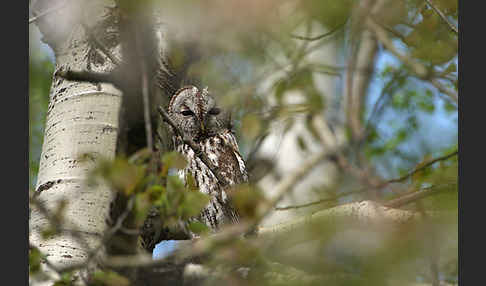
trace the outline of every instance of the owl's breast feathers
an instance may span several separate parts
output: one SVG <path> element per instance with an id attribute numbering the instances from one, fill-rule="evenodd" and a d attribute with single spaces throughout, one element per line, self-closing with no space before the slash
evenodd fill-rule
<path id="1" fill-rule="evenodd" d="M 221 187 L 216 177 L 212 172 L 194 153 L 191 147 L 179 141 L 177 145 L 177 150 L 185 156 L 188 162 L 187 167 L 179 172 L 179 176 L 184 180 L 187 173 L 189 173 L 194 177 L 196 184 L 201 192 L 210 195 L 210 203 L 203 210 L 201 214 L 201 218 L 207 225 L 213 229 L 217 229 L 220 225 L 226 222 L 236 223 L 239 219 L 239 216 L 232 206 L 227 193 L 228 190 Z M 217 167 L 221 176 L 225 178 L 229 186 L 243 183 L 248 181 L 245 163 L 239 152 L 235 137 L 229 129 L 205 139 L 197 143 L 203 153 L 205 153 L 213 165 Z"/>

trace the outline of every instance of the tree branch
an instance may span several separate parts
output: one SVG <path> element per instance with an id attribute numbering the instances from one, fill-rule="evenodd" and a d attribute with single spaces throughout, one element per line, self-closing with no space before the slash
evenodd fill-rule
<path id="1" fill-rule="evenodd" d="M 57 70 L 54 75 L 62 77 L 68 80 L 75 81 L 85 81 L 93 83 L 111 83 L 115 85 L 115 86 L 119 86 L 119 79 L 115 76 L 113 72 L 109 72 L 105 73 L 88 71 L 75 71 L 69 70 L 65 71 Z"/>
<path id="2" fill-rule="evenodd" d="M 348 18 L 341 24 L 337 26 L 328 32 L 318 36 L 310 37 L 303 36 L 291 34 L 291 37 L 296 39 L 310 41 L 315 41 L 324 38 L 333 34 L 339 30 L 344 27 L 347 22 L 349 18 Z"/>
<path id="3" fill-rule="evenodd" d="M 333 221 L 337 219 L 350 219 L 367 224 L 378 224 L 383 223 L 402 224 L 425 218 L 433 218 L 442 217 L 446 215 L 458 215 L 454 212 L 448 213 L 449 212 L 426 211 L 426 216 L 419 212 L 391 208 L 384 206 L 372 201 L 362 201 L 342 205 L 329 209 L 316 212 L 309 216 L 302 217 L 276 225 L 268 227 L 260 227 L 257 232 L 259 237 L 266 239 L 276 236 L 284 236 L 287 234 L 298 232 L 307 226 L 316 225 L 320 225 L 326 222 Z M 301 237 L 299 241 L 304 241 L 306 237 Z"/>
<path id="4" fill-rule="evenodd" d="M 137 53 L 140 58 L 141 82 L 141 86 L 143 106 L 143 110 L 145 131 L 147 146 L 150 151 L 152 155 L 149 165 L 149 170 L 154 171 L 156 170 L 156 163 L 155 159 L 153 139 L 152 130 L 152 125 L 150 113 L 150 97 L 149 93 L 147 69 L 146 58 L 143 54 L 142 42 L 139 35 L 135 32 L 135 48 Z"/>
<path id="5" fill-rule="evenodd" d="M 402 182 L 416 173 L 432 165 L 437 162 L 441 161 L 446 160 L 458 154 L 457 150 L 451 153 L 437 158 L 432 160 L 421 166 L 409 172 L 405 175 L 401 177 L 385 181 L 378 184 L 375 188 L 381 188 L 391 183 Z M 279 211 L 286 210 L 303 208 L 308 207 L 327 202 L 332 202 L 339 198 L 355 194 L 366 192 L 369 189 L 365 188 L 355 191 L 346 192 L 337 195 L 333 197 L 329 198 L 322 199 L 304 204 L 287 206 L 283 207 L 275 207 L 274 209 Z M 426 189 L 427 191 L 419 190 L 416 195 L 411 195 L 411 194 L 403 196 L 403 200 L 401 200 L 402 197 L 396 199 L 396 201 L 393 200 L 385 204 L 385 206 L 394 207 L 398 207 L 405 204 L 412 202 L 409 200 L 416 200 L 424 197 L 429 195 L 433 193 L 433 191 L 428 191 L 427 187 Z M 435 187 L 434 186 L 429 188 L 431 189 Z"/>
<path id="6" fill-rule="evenodd" d="M 312 206 L 328 202 L 333 202 L 340 198 L 355 194 L 363 193 L 367 191 L 367 190 L 368 189 L 365 188 L 355 191 L 344 192 L 333 197 L 329 198 L 322 199 L 315 201 L 303 204 L 297 205 L 293 205 L 282 207 L 275 207 L 274 209 L 277 211 L 281 211 L 286 210 L 303 208 Z"/>
<path id="7" fill-rule="evenodd" d="M 448 26 L 454 33 L 458 34 L 458 30 L 447 18 L 442 11 L 435 6 L 432 2 L 431 0 L 425 0 L 430 7 L 435 11 Z"/>
<path id="8" fill-rule="evenodd" d="M 432 84 L 442 92 L 446 94 L 457 104 L 458 102 L 458 98 L 457 93 L 446 89 L 437 81 L 433 79 L 430 79 L 430 73 L 424 65 L 417 61 L 407 55 L 402 54 L 397 50 L 392 41 L 388 36 L 386 30 L 379 25 L 375 23 L 372 19 L 368 18 L 366 24 L 374 33 L 378 39 L 385 47 L 388 50 L 399 59 L 407 66 L 411 69 L 412 73 L 418 77 L 424 80 L 430 80 L 431 84 Z"/>
<path id="9" fill-rule="evenodd" d="M 67 0 L 66 0 L 61 3 L 50 8 L 49 8 L 42 12 L 29 19 L 28 23 L 30 24 L 38 20 L 38 19 L 64 7 L 68 2 Z"/>
<path id="10" fill-rule="evenodd" d="M 384 203 L 384 206 L 392 208 L 398 208 L 426 197 L 436 194 L 442 191 L 442 187 L 449 185 L 450 184 L 442 184 L 440 185 L 436 185 L 424 188 L 419 189 L 421 190 L 411 192 L 403 195 L 397 198 L 391 200 Z"/>
<path id="11" fill-rule="evenodd" d="M 384 206 L 372 201 L 362 201 L 342 205 L 329 209 L 316 212 L 309 216 L 302 217 L 273 226 L 257 228 L 256 232 L 257 238 L 267 239 L 271 239 L 277 236 L 282 236 L 290 233 L 294 233 L 310 225 L 321 224 L 327 221 L 334 221 L 337 219 L 350 219 L 367 224 L 377 224 L 388 223 L 399 225 L 428 218 L 440 218 L 451 215 L 457 215 L 457 212 L 449 212 L 427 211 L 425 215 L 420 212 L 392 208 Z M 234 240 L 234 234 L 239 233 L 242 228 L 237 226 L 227 228 L 221 232 L 211 235 L 207 237 L 194 240 L 181 240 L 177 251 L 163 259 L 153 259 L 147 255 L 112 256 L 104 258 L 103 265 L 111 267 L 146 267 L 163 266 L 173 262 L 182 261 L 193 255 L 202 255 L 216 244 L 229 239 Z M 298 240 L 302 242 L 307 240 L 305 236 L 299 236 Z"/>
<path id="12" fill-rule="evenodd" d="M 347 103 L 347 108 L 346 112 L 347 122 L 352 134 L 352 139 L 355 141 L 360 141 L 364 132 L 361 122 L 362 110 L 362 106 L 366 96 L 366 91 L 369 85 L 371 73 L 363 73 L 355 74 L 354 70 L 358 69 L 373 70 L 374 59 L 377 53 L 377 41 L 368 30 L 364 30 L 361 35 L 358 50 L 352 55 L 348 66 L 347 75 L 346 97 Z"/>
<path id="13" fill-rule="evenodd" d="M 458 154 L 458 150 L 455 151 L 449 154 L 436 158 L 421 166 L 417 168 L 416 168 L 405 175 L 401 177 L 393 179 L 386 181 L 386 184 L 390 183 L 394 183 L 401 182 L 405 180 L 420 171 L 432 165 L 437 162 L 441 161 L 446 160 Z"/>

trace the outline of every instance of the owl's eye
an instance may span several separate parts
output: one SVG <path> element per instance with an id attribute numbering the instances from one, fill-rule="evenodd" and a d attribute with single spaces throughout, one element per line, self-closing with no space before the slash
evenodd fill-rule
<path id="1" fill-rule="evenodd" d="M 191 116 L 195 114 L 191 111 L 189 110 L 185 110 L 180 113 L 185 116 Z"/>
<path id="2" fill-rule="evenodd" d="M 218 115 L 221 111 L 220 109 L 215 107 L 215 108 L 210 109 L 208 113 L 212 115 Z"/>

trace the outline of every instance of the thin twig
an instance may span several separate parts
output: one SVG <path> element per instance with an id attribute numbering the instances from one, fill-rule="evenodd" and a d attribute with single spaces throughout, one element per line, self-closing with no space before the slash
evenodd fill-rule
<path id="1" fill-rule="evenodd" d="M 378 99 L 376 101 L 365 124 L 362 139 L 361 137 L 360 145 L 368 136 L 370 131 L 370 127 L 373 121 L 376 121 L 378 117 L 379 118 L 386 103 L 381 102 L 390 97 L 386 97 L 391 93 L 394 86 L 395 81 L 400 77 L 400 71 L 396 72 L 395 72 L 390 80 L 385 86 L 382 90 L 380 95 Z"/>
<path id="2" fill-rule="evenodd" d="M 453 99 L 456 104 L 458 103 L 457 96 L 457 94 L 453 91 L 443 86 L 438 80 L 434 79 L 430 81 L 431 84 L 439 90 L 439 91 Z"/>
<path id="3" fill-rule="evenodd" d="M 439 161 L 446 160 L 458 154 L 457 149 L 456 151 L 446 155 L 437 158 L 432 160 L 425 164 L 411 171 L 405 175 L 401 177 L 385 181 L 377 185 L 376 188 L 382 188 L 391 183 L 401 182 L 405 180 L 416 173 L 430 166 Z M 337 195 L 331 198 L 327 198 L 299 205 L 294 205 L 282 207 L 276 207 L 275 210 L 284 210 L 295 209 L 313 206 L 322 203 L 335 201 L 336 199 L 354 194 L 362 193 L 368 190 L 366 189 L 359 189 L 361 190 L 347 192 Z M 411 200 L 416 200 L 429 195 L 433 192 L 431 191 L 419 191 L 421 193 L 417 194 L 408 196 L 404 196 L 402 200 L 401 198 L 389 202 L 384 206 L 394 207 L 398 207 L 407 203 Z"/>
<path id="4" fill-rule="evenodd" d="M 182 135 L 182 133 L 174 122 L 169 116 L 164 109 L 159 106 L 157 109 L 159 113 L 162 117 L 172 128 L 176 134 L 176 136 L 179 136 L 183 141 L 186 144 L 193 150 L 195 154 L 211 171 L 217 179 L 223 188 L 229 184 L 225 179 L 220 173 L 218 167 L 212 164 L 208 156 L 204 153 L 203 153 L 199 147 L 192 139 Z"/>
<path id="5" fill-rule="evenodd" d="M 304 162 L 301 166 L 291 174 L 287 176 L 276 186 L 275 191 L 276 194 L 274 198 L 269 201 L 268 205 L 269 207 L 259 215 L 257 217 L 254 224 L 255 226 L 273 210 L 273 206 L 275 206 L 289 191 L 293 189 L 295 185 L 305 177 L 316 165 L 322 161 L 329 152 L 327 150 L 323 150 Z"/>
<path id="6" fill-rule="evenodd" d="M 385 47 L 389 51 L 398 58 L 404 63 L 412 69 L 412 72 L 421 78 L 427 78 L 429 74 L 426 67 L 420 63 L 414 60 L 410 57 L 406 55 L 401 54 L 394 45 L 392 41 L 388 36 L 386 30 L 379 25 L 372 19 L 368 18 L 366 22 L 367 26 L 372 30 L 377 38 Z"/>
<path id="7" fill-rule="evenodd" d="M 62 222 L 55 216 L 51 214 L 42 202 L 41 203 L 35 195 L 30 198 L 30 203 L 34 205 L 41 214 L 48 220 L 52 227 L 54 227 L 55 232 L 63 232 L 71 236 L 75 240 L 85 249 L 89 249 L 89 244 L 84 237 L 81 236 L 82 231 L 76 230 L 68 230 L 61 227 Z"/>
<path id="8" fill-rule="evenodd" d="M 435 80 L 430 78 L 430 74 L 428 70 L 424 65 L 407 55 L 400 53 L 394 45 L 392 41 L 388 36 L 386 30 L 369 18 L 366 22 L 367 26 L 372 30 L 378 39 L 384 46 L 388 50 L 410 68 L 413 74 L 420 78 L 424 80 L 432 80 L 430 82 L 442 92 L 448 95 L 454 102 L 458 103 L 458 98 L 457 93 L 448 90 L 442 87 L 442 86 L 439 82 Z"/>
<path id="9" fill-rule="evenodd" d="M 65 1 L 64 1 L 58 5 L 53 7 L 49 8 L 35 16 L 29 19 L 28 23 L 30 24 L 36 21 L 40 18 L 49 14 L 64 7 L 68 2 L 67 0 Z"/>
<path id="10" fill-rule="evenodd" d="M 449 184 L 443 184 L 441 185 L 436 185 L 424 188 L 422 188 L 419 190 L 408 193 L 403 195 L 399 197 L 386 202 L 384 206 L 388 207 L 397 208 L 413 202 L 440 192 L 444 190 L 443 188 L 438 188 Z"/>
<path id="11" fill-rule="evenodd" d="M 118 217 L 116 222 L 113 227 L 107 230 L 103 236 L 101 243 L 95 248 L 89 252 L 87 257 L 85 261 L 80 264 L 68 266 L 67 268 L 63 268 L 62 271 L 67 271 L 78 268 L 86 268 L 93 259 L 95 258 L 97 254 L 106 244 L 123 225 L 123 223 L 130 213 L 133 207 L 135 198 L 133 195 L 128 201 L 125 209 L 123 213 Z M 90 248 L 85 248 L 88 249 Z"/>
<path id="12" fill-rule="evenodd" d="M 74 71 L 70 70 L 66 71 L 62 71 L 58 70 L 60 71 L 55 72 L 55 76 L 59 76 L 72 81 L 85 81 L 93 83 L 111 83 L 116 86 L 119 86 L 119 82 L 117 78 L 112 71 L 107 73 L 103 72 L 81 71 Z"/>
<path id="13" fill-rule="evenodd" d="M 457 34 L 458 34 L 458 30 L 447 18 L 442 11 L 435 6 L 430 0 L 425 0 L 430 7 L 435 11 L 448 26 L 451 30 Z"/>
<path id="14" fill-rule="evenodd" d="M 291 37 L 296 39 L 310 41 L 314 41 L 319 40 L 326 37 L 331 35 L 342 28 L 347 23 L 348 19 L 346 19 L 342 24 L 337 26 L 328 32 L 314 37 L 310 37 L 297 35 L 291 34 Z"/>
<path id="15" fill-rule="evenodd" d="M 147 66 L 144 57 L 140 55 L 142 51 L 141 42 L 137 33 L 135 36 L 137 51 L 140 56 L 140 65 L 142 76 L 141 74 L 142 80 L 141 79 L 142 89 L 142 93 L 144 112 L 144 116 L 146 136 L 147 145 L 150 152 L 154 152 L 153 141 L 151 120 L 150 113 L 150 104 L 148 84 L 147 70 Z"/>
<path id="16" fill-rule="evenodd" d="M 344 197 L 355 194 L 363 193 L 367 191 L 367 188 L 363 188 L 355 191 L 344 192 L 333 197 L 329 198 L 322 199 L 315 201 L 303 204 L 297 205 L 293 205 L 282 207 L 275 207 L 274 210 L 279 211 L 286 210 L 303 208 L 312 206 L 328 202 L 333 202 L 338 199 Z"/>
<path id="17" fill-rule="evenodd" d="M 449 154 L 436 158 L 421 166 L 398 178 L 389 180 L 385 183 L 394 183 L 401 182 L 405 180 L 420 171 L 432 165 L 437 162 L 441 161 L 446 160 L 458 154 L 458 150 L 455 151 Z"/>

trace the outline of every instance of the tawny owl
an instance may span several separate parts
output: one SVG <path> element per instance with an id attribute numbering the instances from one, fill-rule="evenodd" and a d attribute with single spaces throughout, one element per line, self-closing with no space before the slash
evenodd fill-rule
<path id="1" fill-rule="evenodd" d="M 173 135 L 173 141 L 175 149 L 186 157 L 188 163 L 185 169 L 179 171 L 179 175 L 183 180 L 188 172 L 192 175 L 200 191 L 210 196 L 210 202 L 202 211 L 197 219 L 208 226 L 211 230 L 216 231 L 223 225 L 229 223 L 235 223 L 239 221 L 239 215 L 232 205 L 228 193 L 228 187 L 249 181 L 244 161 L 241 155 L 234 135 L 230 126 L 229 117 L 217 105 L 215 100 L 209 93 L 207 89 L 200 90 L 194 86 L 185 86 L 177 91 L 170 100 L 168 108 L 168 114 L 181 133 L 194 141 L 203 153 L 205 153 L 213 165 L 217 167 L 220 174 L 226 181 L 226 188 L 220 184 L 210 168 L 197 156 L 192 148 L 184 142 L 180 136 Z"/>

